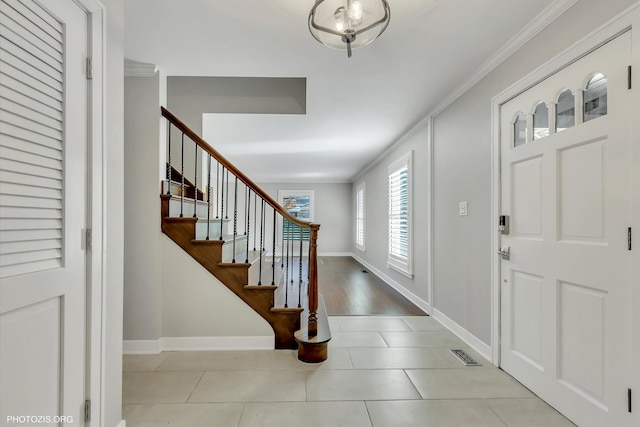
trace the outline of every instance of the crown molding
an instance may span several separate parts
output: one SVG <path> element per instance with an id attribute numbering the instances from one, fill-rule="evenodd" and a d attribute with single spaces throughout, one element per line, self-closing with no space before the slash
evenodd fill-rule
<path id="1" fill-rule="evenodd" d="M 398 138 L 372 162 L 353 176 L 352 182 L 356 181 L 384 159 L 392 152 L 430 122 L 431 118 L 439 114 L 474 86 L 530 40 L 555 20 L 579 0 L 555 0 L 532 20 L 528 25 L 524 27 L 513 37 L 498 49 L 488 60 L 484 62 L 468 80 L 445 98 L 423 118 Z"/>
<path id="2" fill-rule="evenodd" d="M 157 70 L 157 66 L 154 64 L 140 62 L 125 58 L 124 61 L 124 76 L 127 77 L 137 76 L 140 77 L 150 77 L 154 76 Z"/>

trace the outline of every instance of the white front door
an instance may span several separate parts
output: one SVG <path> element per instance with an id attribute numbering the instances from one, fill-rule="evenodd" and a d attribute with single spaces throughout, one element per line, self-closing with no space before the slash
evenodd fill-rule
<path id="1" fill-rule="evenodd" d="M 501 213 L 510 216 L 510 232 L 501 237 L 501 248 L 510 248 L 509 257 L 501 262 L 501 366 L 509 373 L 581 427 L 632 426 L 631 416 L 628 412 L 627 391 L 631 384 L 631 253 L 628 249 L 628 228 L 631 224 L 631 92 L 628 88 L 628 66 L 631 62 L 631 31 L 612 40 L 501 106 Z"/>
<path id="2" fill-rule="evenodd" d="M 87 53 L 87 15 L 73 0 L 1 0 L 0 5 L 1 49 L 0 78 L 0 377 L 0 425 L 83 425 L 86 313 L 84 231 L 86 220 L 87 180 L 87 86 L 85 60 Z"/>

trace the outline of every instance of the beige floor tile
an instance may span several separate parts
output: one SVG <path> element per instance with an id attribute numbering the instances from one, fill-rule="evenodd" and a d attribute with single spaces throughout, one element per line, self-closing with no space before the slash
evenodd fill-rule
<path id="1" fill-rule="evenodd" d="M 474 367 L 468 367 L 463 369 L 406 370 L 407 374 L 424 399 L 446 399 L 525 398 L 534 396 L 530 391 L 501 370 L 495 369 L 486 369 Z"/>
<path id="2" fill-rule="evenodd" d="M 299 426 L 330 427 L 371 427 L 368 412 L 363 402 L 293 402 L 289 403 L 246 403 L 239 425 L 241 427 L 248 427 L 269 426 L 276 427 Z"/>
<path id="3" fill-rule="evenodd" d="M 247 402 L 304 401 L 306 397 L 305 388 L 305 381 L 308 373 L 303 371 L 232 371 L 226 372 L 217 371 L 213 372 L 206 372 L 189 399 L 189 403 L 202 402 Z"/>
<path id="4" fill-rule="evenodd" d="M 160 365 L 157 370 L 160 371 L 220 371 L 255 369 L 257 362 L 257 352 L 251 351 L 194 351 L 192 352 L 172 352 L 168 356 Z"/>
<path id="5" fill-rule="evenodd" d="M 355 369 L 415 369 L 438 368 L 448 368 L 447 363 L 430 348 L 349 348 L 349 352 L 353 365 Z"/>
<path id="6" fill-rule="evenodd" d="M 406 316 L 408 317 L 403 317 L 403 319 L 413 331 L 443 331 L 447 330 L 443 325 L 432 317 L 428 316 Z"/>
<path id="7" fill-rule="evenodd" d="M 332 332 L 332 338 L 329 344 L 329 349 L 337 347 L 387 347 L 387 345 L 379 333 L 375 332 Z"/>
<path id="8" fill-rule="evenodd" d="M 405 323 L 401 317 L 378 316 L 374 317 L 370 316 L 345 316 L 337 319 L 341 332 L 363 332 L 396 331 L 411 331 L 410 327 Z"/>
<path id="9" fill-rule="evenodd" d="M 367 407 L 374 427 L 506 427 L 499 418 L 486 406 L 480 400 L 444 400 L 428 401 L 420 400 L 418 401 L 376 401 L 366 402 Z"/>
<path id="10" fill-rule="evenodd" d="M 506 424 L 510 427 L 575 427 L 575 425 L 549 405 L 537 398 L 531 399 L 492 399 L 483 401 Z"/>
<path id="11" fill-rule="evenodd" d="M 341 331 L 337 316 L 330 316 L 328 317 L 329 325 L 330 329 L 332 333 Z"/>
<path id="12" fill-rule="evenodd" d="M 464 345 L 462 341 L 449 331 L 436 331 L 432 332 L 424 331 L 414 331 L 410 332 L 379 332 L 389 347 L 437 347 L 458 348 Z"/>
<path id="13" fill-rule="evenodd" d="M 139 404 L 123 406 L 123 417 L 126 421 L 127 427 L 152 427 L 164 425 L 187 427 L 224 427 L 237 426 L 243 409 L 243 403 L 200 403 L 198 404 Z"/>
<path id="14" fill-rule="evenodd" d="M 386 400 L 419 399 L 420 396 L 403 370 L 344 370 L 342 371 L 317 371 L 310 373 L 307 382 L 307 401 L 313 401 Z"/>
<path id="15" fill-rule="evenodd" d="M 276 371 L 280 370 L 307 371 L 333 369 L 353 369 L 347 348 L 337 347 L 330 349 L 328 358 L 325 362 L 317 363 L 306 363 L 298 360 L 297 351 L 293 350 L 289 351 L 287 350 L 257 351 L 257 370 L 271 370 Z"/>
<path id="16" fill-rule="evenodd" d="M 123 404 L 138 403 L 185 403 L 198 382 L 202 376 L 204 372 L 132 372 L 123 374 Z"/>
<path id="17" fill-rule="evenodd" d="M 171 353 L 165 352 L 152 355 L 123 355 L 123 372 L 142 372 L 155 371 L 158 367 Z"/>

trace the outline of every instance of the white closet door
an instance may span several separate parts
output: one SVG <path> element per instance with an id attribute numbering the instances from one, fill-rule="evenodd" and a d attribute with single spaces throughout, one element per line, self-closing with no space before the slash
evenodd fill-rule
<path id="1" fill-rule="evenodd" d="M 85 256 L 83 239 L 85 226 L 87 190 L 87 83 L 84 64 L 87 53 L 87 15 L 73 0 L 1 0 L 0 5 L 0 374 L 0 401 L 1 425 L 14 425 L 22 420 L 8 417 L 41 416 L 46 425 L 80 425 L 83 421 L 85 362 Z"/>

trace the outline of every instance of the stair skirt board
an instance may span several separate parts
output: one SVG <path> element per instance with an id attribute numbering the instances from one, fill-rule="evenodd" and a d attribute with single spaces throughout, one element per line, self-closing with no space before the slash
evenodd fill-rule
<path id="1" fill-rule="evenodd" d="M 274 336 L 249 336 L 195 337 L 164 337 L 157 340 L 123 340 L 123 354 L 129 355 L 138 354 L 158 354 L 164 351 L 218 351 L 241 350 L 274 350 Z"/>

